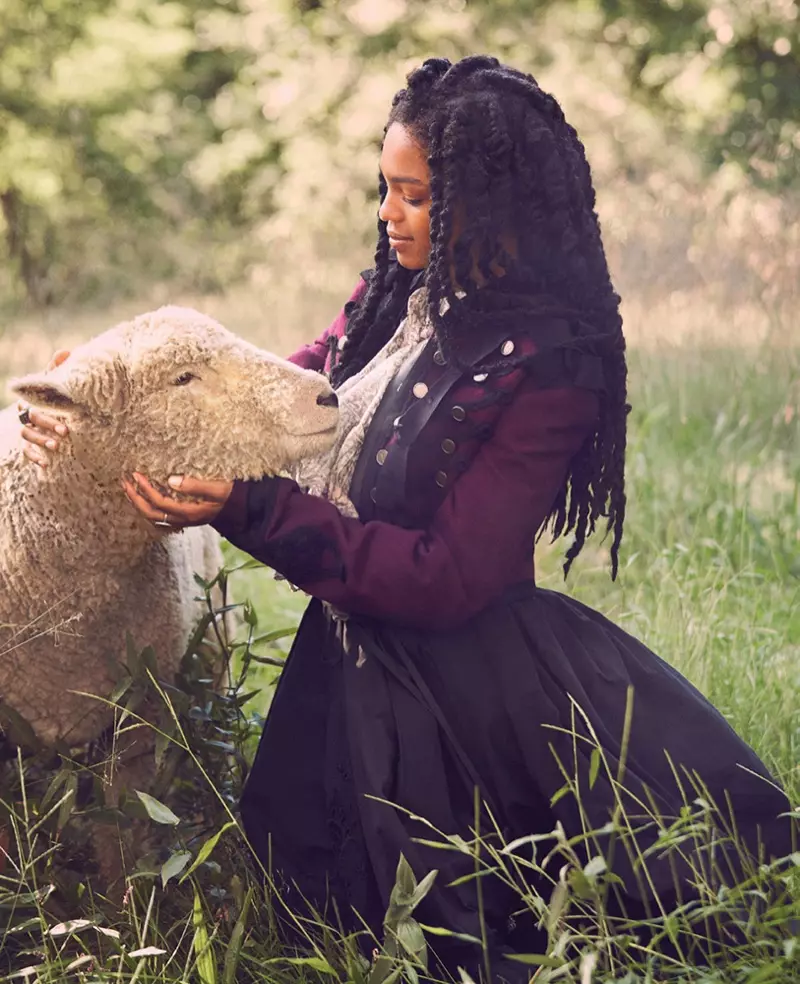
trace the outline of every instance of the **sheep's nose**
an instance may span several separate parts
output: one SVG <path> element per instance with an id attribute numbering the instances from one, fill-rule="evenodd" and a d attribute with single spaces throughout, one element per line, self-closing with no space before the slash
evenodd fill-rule
<path id="1" fill-rule="evenodd" d="M 335 391 L 331 390 L 329 393 L 317 395 L 316 403 L 321 406 L 333 408 L 338 408 L 338 397 Z"/>

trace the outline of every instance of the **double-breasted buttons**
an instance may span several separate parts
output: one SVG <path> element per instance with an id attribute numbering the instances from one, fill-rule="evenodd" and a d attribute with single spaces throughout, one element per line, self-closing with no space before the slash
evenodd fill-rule
<path id="1" fill-rule="evenodd" d="M 423 382 L 417 382 L 413 387 L 412 391 L 414 396 L 418 399 L 423 399 L 428 393 L 428 386 Z"/>
<path id="2" fill-rule="evenodd" d="M 388 455 L 388 450 L 384 448 L 378 451 L 376 455 L 376 460 L 378 465 L 382 466 L 387 459 Z"/>
<path id="3" fill-rule="evenodd" d="M 464 407 L 459 405 L 455 405 L 451 411 L 451 415 L 453 419 L 459 422 L 464 421 L 467 415 Z"/>
<path id="4" fill-rule="evenodd" d="M 473 381 L 477 383 L 481 383 L 485 381 L 488 377 L 488 373 L 478 373 L 473 376 Z"/>
<path id="5" fill-rule="evenodd" d="M 433 360 L 436 365 L 440 366 L 444 366 L 446 362 L 445 358 L 442 352 L 437 349 L 433 356 Z"/>
<path id="6" fill-rule="evenodd" d="M 373 503 L 377 503 L 377 488 L 373 487 L 370 492 L 370 499 L 371 499 Z"/>
<path id="7" fill-rule="evenodd" d="M 455 441 L 449 438 L 447 438 L 442 441 L 441 446 L 442 451 L 446 454 L 450 455 L 454 453 L 456 449 L 456 445 Z"/>
<path id="8" fill-rule="evenodd" d="M 504 342 L 501 347 L 501 351 L 502 355 L 506 356 L 510 356 L 514 351 L 515 345 L 513 341 L 509 339 Z"/>
<path id="9" fill-rule="evenodd" d="M 341 351 L 344 349 L 347 343 L 347 335 L 343 335 L 338 339 L 337 346 L 338 350 Z"/>
<path id="10" fill-rule="evenodd" d="M 437 471 L 435 478 L 436 484 L 440 487 L 444 487 L 447 482 L 447 473 L 444 471 Z"/>

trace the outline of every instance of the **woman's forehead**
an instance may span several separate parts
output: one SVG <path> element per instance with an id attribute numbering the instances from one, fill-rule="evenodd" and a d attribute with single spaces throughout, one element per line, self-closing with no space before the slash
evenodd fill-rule
<path id="1" fill-rule="evenodd" d="M 429 184 L 429 171 L 425 153 L 406 127 L 396 121 L 387 129 L 380 160 L 381 170 L 386 180 L 394 183 Z"/>

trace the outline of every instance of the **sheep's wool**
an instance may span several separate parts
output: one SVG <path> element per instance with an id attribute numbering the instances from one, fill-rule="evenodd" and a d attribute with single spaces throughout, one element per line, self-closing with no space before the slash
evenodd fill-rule
<path id="1" fill-rule="evenodd" d="M 408 300 L 407 314 L 392 337 L 363 369 L 345 381 L 337 391 L 340 415 L 336 441 L 332 449 L 324 455 L 303 459 L 295 475 L 296 482 L 311 493 L 329 499 L 346 515 L 358 515 L 348 496 L 356 464 L 372 419 L 390 383 L 407 361 L 416 359 L 433 333 L 433 325 L 429 315 L 427 288 L 422 287 L 412 293 Z"/>

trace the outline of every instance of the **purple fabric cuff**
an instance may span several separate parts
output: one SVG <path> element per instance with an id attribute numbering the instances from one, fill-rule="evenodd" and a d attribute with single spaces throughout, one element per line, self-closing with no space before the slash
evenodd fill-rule
<path id="1" fill-rule="evenodd" d="M 237 480 L 227 501 L 211 525 L 226 539 L 230 539 L 247 528 L 247 498 L 249 481 Z"/>

